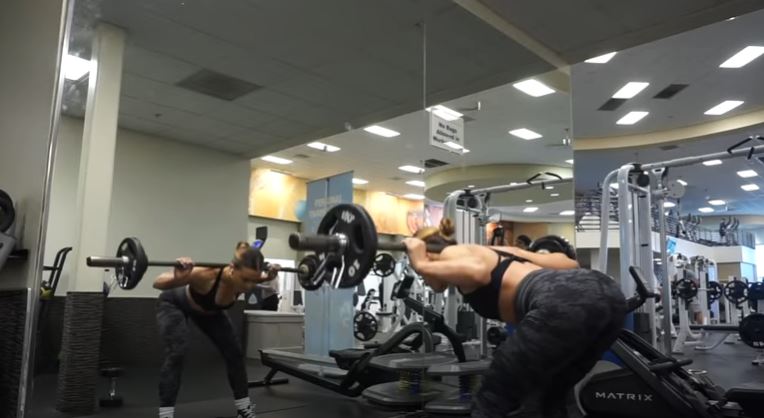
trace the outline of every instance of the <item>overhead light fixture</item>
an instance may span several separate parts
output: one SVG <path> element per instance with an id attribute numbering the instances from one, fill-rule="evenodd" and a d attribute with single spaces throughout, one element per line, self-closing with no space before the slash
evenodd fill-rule
<path id="1" fill-rule="evenodd" d="M 369 181 L 364 179 L 358 178 L 353 178 L 352 180 L 352 184 L 359 185 L 363 185 L 368 183 Z"/>
<path id="2" fill-rule="evenodd" d="M 387 138 L 395 137 L 400 135 L 400 133 L 396 131 L 376 125 L 372 125 L 365 128 L 363 127 L 364 131 L 380 136 Z"/>
<path id="3" fill-rule="evenodd" d="M 474 185 L 469 185 L 466 187 L 471 188 L 477 187 Z"/>
<path id="4" fill-rule="evenodd" d="M 531 203 L 534 201 L 531 199 L 527 199 L 526 198 L 525 203 Z"/>
<path id="5" fill-rule="evenodd" d="M 643 111 L 632 111 L 627 114 L 617 121 L 616 124 L 621 125 L 632 125 L 638 122 L 642 119 L 649 114 L 649 112 Z"/>
<path id="6" fill-rule="evenodd" d="M 755 184 L 746 184 L 741 186 L 741 189 L 745 191 L 755 191 L 759 190 L 759 186 Z"/>
<path id="7" fill-rule="evenodd" d="M 424 196 L 420 194 L 408 193 L 409 194 L 404 194 L 402 197 L 406 199 L 413 200 L 424 200 L 425 196 Z"/>
<path id="8" fill-rule="evenodd" d="M 426 185 L 424 181 L 418 180 L 409 180 L 411 181 L 407 181 L 406 184 L 409 185 L 417 187 L 422 187 L 422 188 L 426 187 Z"/>
<path id="9" fill-rule="evenodd" d="M 687 186 L 688 184 L 687 182 L 681 179 L 677 179 L 676 181 L 683 186 Z"/>
<path id="10" fill-rule="evenodd" d="M 722 68 L 740 68 L 746 65 L 760 56 L 764 53 L 764 46 L 747 46 L 741 50 L 737 53 L 722 63 L 719 67 Z"/>
<path id="11" fill-rule="evenodd" d="M 736 108 L 744 103 L 744 101 L 734 100 L 726 100 L 704 112 L 705 115 L 721 115 L 726 113 Z"/>
<path id="12" fill-rule="evenodd" d="M 554 186 L 545 186 L 545 189 L 549 190 L 553 190 L 554 188 Z"/>
<path id="13" fill-rule="evenodd" d="M 76 81 L 82 78 L 90 72 L 91 65 L 89 60 L 86 60 L 76 56 L 68 54 L 64 56 L 62 66 L 63 64 L 64 77 L 67 79 Z"/>
<path id="14" fill-rule="evenodd" d="M 426 108 L 427 111 L 447 121 L 453 121 L 462 118 L 463 114 L 447 107 L 442 105 L 437 105 L 430 107 Z"/>
<path id="15" fill-rule="evenodd" d="M 738 170 L 737 175 L 742 178 L 749 178 L 757 176 L 758 174 L 756 171 L 752 170 L 748 169 L 750 170 L 745 170 L 739 171 Z"/>
<path id="16" fill-rule="evenodd" d="M 571 216 L 575 214 L 575 211 L 573 210 L 564 210 L 559 213 L 559 215 L 564 216 Z"/>
<path id="17" fill-rule="evenodd" d="M 407 172 L 416 174 L 420 174 L 424 172 L 426 170 L 423 168 L 411 165 L 404 165 L 397 168 L 399 169 L 399 170 Z"/>
<path id="18" fill-rule="evenodd" d="M 569 160 L 565 160 L 565 162 L 572 165 L 573 163 L 574 165 L 574 159 L 567 159 Z"/>
<path id="19" fill-rule="evenodd" d="M 708 203 L 713 206 L 721 206 L 726 204 L 726 201 L 719 199 L 715 199 L 713 200 L 709 200 Z"/>
<path id="20" fill-rule="evenodd" d="M 649 82 L 632 82 L 627 83 L 612 96 L 613 99 L 630 99 L 634 97 L 647 87 L 649 86 Z"/>
<path id="21" fill-rule="evenodd" d="M 618 52 L 611 52 L 602 55 L 585 60 L 586 63 L 600 64 L 604 64 L 610 61 L 617 53 Z"/>
<path id="22" fill-rule="evenodd" d="M 531 130 L 524 128 L 519 129 L 510 130 L 509 133 L 510 134 L 525 140 L 530 140 L 537 139 L 543 136 Z"/>
<path id="23" fill-rule="evenodd" d="M 663 206 L 665 208 L 672 208 L 676 206 L 676 203 L 669 201 L 664 201 Z"/>
<path id="24" fill-rule="evenodd" d="M 448 142 L 443 143 L 450 148 L 455 150 L 459 150 L 463 153 L 469 153 L 470 151 L 471 150 L 465 148 L 461 145 L 455 142 L 451 141 L 446 141 Z"/>
<path id="25" fill-rule="evenodd" d="M 276 164 L 283 165 L 285 165 L 293 163 L 293 161 L 288 159 L 278 157 L 270 155 L 266 155 L 268 156 L 261 157 L 262 160 Z"/>
<path id="26" fill-rule="evenodd" d="M 322 151 L 326 152 L 330 152 L 330 153 L 339 151 L 342 148 L 335 146 L 326 144 L 319 142 L 312 142 L 307 144 L 308 147 Z"/>
<path id="27" fill-rule="evenodd" d="M 513 87 L 533 97 L 539 97 L 554 93 L 556 91 L 543 83 L 535 79 L 529 79 L 513 84 Z"/>
<path id="28" fill-rule="evenodd" d="M 523 209 L 524 214 L 525 213 L 532 213 L 537 211 L 538 209 L 538 207 L 527 207 Z"/>
<path id="29" fill-rule="evenodd" d="M 714 209 L 710 207 L 700 207 L 702 208 L 698 208 L 698 211 L 702 213 L 710 213 L 714 212 Z"/>
<path id="30" fill-rule="evenodd" d="M 714 166 L 721 165 L 722 163 L 722 161 L 718 159 L 715 159 L 711 160 L 704 161 L 701 163 L 705 166 Z"/>
<path id="31" fill-rule="evenodd" d="M 550 197 L 557 197 L 561 195 L 558 193 L 552 193 L 551 192 Z"/>

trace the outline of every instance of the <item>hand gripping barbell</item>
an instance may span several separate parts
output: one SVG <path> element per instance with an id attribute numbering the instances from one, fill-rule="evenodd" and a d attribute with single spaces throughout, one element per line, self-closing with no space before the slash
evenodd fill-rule
<path id="1" fill-rule="evenodd" d="M 141 280 L 149 266 L 168 267 L 182 267 L 178 261 L 149 261 L 141 243 L 136 237 L 129 237 L 123 239 L 118 248 L 115 257 L 95 256 L 87 257 L 86 262 L 89 267 L 113 268 L 117 282 L 120 288 L 128 290 L 135 288 Z M 309 256 L 302 260 L 297 268 L 280 267 L 278 271 L 296 273 L 301 282 L 307 277 L 312 277 L 317 266 L 315 260 Z M 221 268 L 229 265 L 229 263 L 194 262 L 194 266 L 199 267 Z"/>
<path id="2" fill-rule="evenodd" d="M 339 204 L 330 209 L 322 219 L 315 234 L 309 235 L 294 233 L 289 236 L 289 244 L 292 249 L 303 251 L 315 251 L 317 259 L 312 260 L 311 266 L 315 266 L 313 275 L 300 277 L 303 287 L 310 290 L 319 288 L 325 280 L 334 287 L 349 288 L 358 286 L 368 274 L 374 265 L 378 250 L 387 251 L 406 251 L 407 248 L 403 242 L 379 241 L 375 225 L 370 215 L 362 206 L 353 204 Z M 575 249 L 563 238 L 549 235 L 536 240 L 531 246 L 531 251 L 556 253 L 561 251 L 569 257 L 575 259 Z M 444 245 L 427 244 L 427 252 L 438 253 L 445 249 Z"/>

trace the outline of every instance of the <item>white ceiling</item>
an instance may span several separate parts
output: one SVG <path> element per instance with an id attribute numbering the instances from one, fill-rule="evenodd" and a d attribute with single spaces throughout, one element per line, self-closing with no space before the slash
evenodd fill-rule
<path id="1" fill-rule="evenodd" d="M 399 137 L 388 139 L 377 136 L 358 129 L 321 139 L 321 142 L 341 147 L 341 151 L 333 153 L 321 152 L 302 145 L 279 152 L 273 155 L 294 160 L 293 164 L 280 166 L 257 159 L 252 161 L 255 166 L 282 169 L 300 177 L 313 179 L 353 170 L 356 176 L 371 181 L 365 188 L 396 193 L 422 193 L 422 189 L 404 184 L 406 180 L 419 179 L 438 171 L 460 167 L 493 164 L 547 164 L 570 168 L 565 161 L 574 155 L 569 147 L 561 146 L 569 126 L 570 110 L 568 93 L 558 91 L 550 95 L 534 98 L 523 93 L 508 84 L 444 103 L 452 109 L 474 108 L 477 102 L 481 102 L 481 111 L 463 111 L 472 120 L 465 123 L 465 145 L 471 152 L 461 155 L 430 146 L 428 142 L 429 113 L 422 111 L 413 112 L 378 124 L 402 133 Z M 406 164 L 422 166 L 422 160 L 434 158 L 450 164 L 443 167 L 429 170 L 423 176 L 402 172 L 396 168 Z M 507 131 L 523 127 L 539 132 L 544 138 L 528 141 L 509 135 Z M 521 182 L 526 178 L 506 178 L 504 183 Z M 294 158 L 301 153 L 309 158 Z M 475 184 L 479 187 L 497 184 Z"/>
<path id="2" fill-rule="evenodd" d="M 722 165 L 708 167 L 700 164 L 684 167 L 670 168 L 669 179 L 684 179 L 688 184 L 685 195 L 677 208 L 684 214 L 689 213 L 703 215 L 696 210 L 700 207 L 710 206 L 706 201 L 710 199 L 722 199 L 729 204 L 725 207 L 715 207 L 716 211 L 726 215 L 764 215 L 764 165 L 754 159 L 748 161 L 743 157 L 723 161 Z M 608 172 L 630 162 L 648 163 L 689 156 L 720 152 L 751 135 L 758 133 L 764 134 L 764 124 L 737 131 L 696 140 L 674 143 L 676 149 L 666 150 L 656 146 L 640 148 L 588 151 L 575 151 L 575 185 L 577 194 L 596 188 Z M 758 177 L 743 179 L 737 176 L 736 172 L 752 168 L 759 173 Z M 755 192 L 746 192 L 739 188 L 741 184 L 754 183 L 759 185 L 761 189 Z M 756 145 L 764 144 L 757 140 Z"/>
<path id="3" fill-rule="evenodd" d="M 764 45 L 764 9 L 729 21 L 725 21 L 619 52 L 608 64 L 578 64 L 572 67 L 574 134 L 575 138 L 594 137 L 608 137 L 652 132 L 709 122 L 759 109 L 764 105 L 764 58 L 760 58 L 739 69 L 718 68 L 721 63 L 747 45 Z M 650 86 L 614 111 L 602 111 L 597 109 L 628 81 L 650 82 Z M 743 100 L 744 104 L 722 116 L 707 116 L 702 113 L 725 100 Z M 616 125 L 617 120 L 631 110 L 650 111 L 649 115 L 635 125 L 627 126 Z M 654 95 L 671 83 L 690 85 L 671 99 L 653 99 Z"/>

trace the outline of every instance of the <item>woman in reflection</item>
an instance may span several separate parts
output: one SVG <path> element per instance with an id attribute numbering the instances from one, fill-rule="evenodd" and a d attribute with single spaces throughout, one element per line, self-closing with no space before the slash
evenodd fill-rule
<path id="1" fill-rule="evenodd" d="M 237 247 L 234 259 L 228 266 L 221 268 L 196 268 L 190 258 L 182 257 L 178 259 L 180 265 L 171 271 L 160 274 L 154 281 L 154 287 L 161 290 L 157 311 L 158 329 L 164 345 L 164 360 L 160 370 L 159 392 L 160 396 L 159 417 L 172 418 L 180 384 L 184 356 L 189 342 L 189 318 L 211 340 L 221 353 L 225 361 L 229 383 L 233 392 L 238 418 L 255 418 L 254 405 L 249 399 L 247 374 L 243 350 L 228 316 L 225 311 L 232 307 L 240 294 L 250 291 L 257 284 L 272 280 L 276 277 L 279 266 L 274 265 L 263 271 L 265 265 L 263 255 L 259 250 L 240 243 Z"/>
<path id="2" fill-rule="evenodd" d="M 589 371 L 616 339 L 623 326 L 626 312 L 625 299 L 616 281 L 597 271 L 579 269 L 572 246 L 563 253 L 541 254 L 514 247 L 494 247 L 475 245 L 458 245 L 453 238 L 454 228 L 450 219 L 443 219 L 439 228 L 432 227 L 419 230 L 414 237 L 404 240 L 412 266 L 435 291 L 443 291 L 450 285 L 456 286 L 467 303 L 482 317 L 516 324 L 516 330 L 497 349 L 482 386 L 473 399 L 472 417 L 503 417 L 528 405 L 530 399 L 538 399 L 540 411 L 544 417 L 566 417 L 566 398 L 575 384 Z M 426 243 L 447 246 L 441 253 L 427 253 Z"/>

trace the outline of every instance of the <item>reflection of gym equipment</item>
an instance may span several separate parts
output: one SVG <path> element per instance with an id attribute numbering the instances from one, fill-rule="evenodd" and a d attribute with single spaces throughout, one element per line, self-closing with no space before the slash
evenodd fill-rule
<path id="1" fill-rule="evenodd" d="M 99 405 L 102 407 L 119 407 L 123 405 L 123 398 L 117 394 L 117 378 L 123 375 L 123 369 L 118 367 L 112 367 L 101 369 L 101 376 L 108 378 L 110 382 L 109 389 L 106 396 L 99 399 Z"/>
<path id="2" fill-rule="evenodd" d="M 10 232 L 14 225 L 16 213 L 12 199 L 6 192 L 0 189 L 0 270 L 2 269 L 8 257 L 9 257 L 15 246 L 16 240 Z"/>
<path id="3" fill-rule="evenodd" d="M 607 371 L 593 374 L 578 385 L 577 396 L 581 409 L 590 417 L 629 418 L 645 417 L 662 418 L 758 417 L 762 417 L 764 412 L 764 385 L 750 385 L 732 388 L 726 391 L 713 383 L 704 372 L 685 370 L 684 366 L 691 364 L 692 360 L 679 360 L 663 354 L 634 333 L 624 329 L 611 350 L 622 362 L 622 368 L 614 365 Z M 643 283 L 640 271 L 631 266 L 630 272 L 637 283 L 637 295 L 629 299 L 629 307 L 632 312 L 654 295 L 649 294 Z"/>

